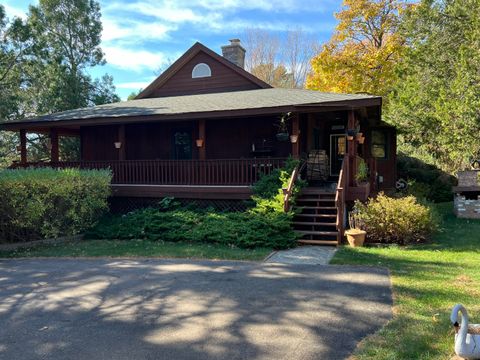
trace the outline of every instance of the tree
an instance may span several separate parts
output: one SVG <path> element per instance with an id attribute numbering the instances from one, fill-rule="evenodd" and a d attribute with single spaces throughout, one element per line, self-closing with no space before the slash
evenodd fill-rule
<path id="1" fill-rule="evenodd" d="M 294 74 L 288 71 L 285 66 L 280 64 L 276 66 L 272 63 L 263 63 L 256 66 L 250 70 L 251 73 L 269 84 L 275 87 L 284 88 L 295 88 Z"/>
<path id="2" fill-rule="evenodd" d="M 114 89 L 111 77 L 106 75 L 99 80 L 94 80 L 85 72 L 89 68 L 106 63 L 100 45 L 102 30 L 100 8 L 98 2 L 91 0 L 40 0 L 38 6 L 30 6 L 29 21 L 38 45 L 37 56 L 37 70 L 48 77 L 46 86 L 42 87 L 44 102 L 39 112 L 63 111 L 68 109 L 84 107 L 112 101 L 118 101 L 118 97 L 114 94 Z"/>
<path id="3" fill-rule="evenodd" d="M 128 95 L 127 100 L 134 100 L 143 90 L 144 89 L 140 89 L 136 91 L 133 91 Z"/>
<path id="4" fill-rule="evenodd" d="M 21 19 L 14 19 L 12 22 L 7 19 L 4 7 L 0 4 L 0 119 L 11 120 L 23 117 L 31 111 L 25 102 L 27 91 L 24 90 L 28 87 L 28 80 L 24 75 L 22 69 L 28 66 L 28 58 L 31 54 L 34 43 L 28 27 Z M 17 155 L 16 147 L 18 144 L 18 136 L 12 133 L 0 132 L 0 168 L 9 164 Z"/>
<path id="5" fill-rule="evenodd" d="M 355 93 L 367 93 L 381 95 L 387 95 L 395 82 L 395 67 L 398 62 L 405 47 L 405 40 L 398 31 L 402 16 L 407 6 L 403 0 L 344 0 L 342 10 L 335 15 L 339 22 L 332 38 L 312 60 L 313 71 L 307 80 L 307 88 L 330 92 Z"/>
<path id="6" fill-rule="evenodd" d="M 100 8 L 98 2 L 91 0 L 41 0 L 37 6 L 30 6 L 28 18 L 28 23 L 31 28 L 36 43 L 34 64 L 29 68 L 32 87 L 36 93 L 36 114 L 41 114 L 97 105 L 119 101 L 121 99 L 116 95 L 112 77 L 106 74 L 99 79 L 94 79 L 86 72 L 89 68 L 105 64 L 104 56 L 100 46 L 102 28 Z M 79 142 L 78 138 L 65 137 L 60 139 L 60 155 L 62 159 L 69 160 L 77 159 L 79 155 Z M 40 136 L 36 138 L 36 142 L 31 139 L 31 145 L 38 150 L 36 157 L 45 157 L 44 147 L 45 137 Z"/>
<path id="7" fill-rule="evenodd" d="M 425 0 L 408 13 L 403 28 L 405 36 L 408 40 L 409 46 L 398 68 L 399 79 L 391 96 L 386 118 L 397 126 L 400 132 L 401 145 L 400 149 L 439 166 L 444 170 L 451 172 L 467 167 L 471 159 L 480 157 L 480 151 L 480 12 L 480 0 Z"/>
<path id="8" fill-rule="evenodd" d="M 275 87 L 294 88 L 303 88 L 307 74 L 310 70 L 310 60 L 316 51 L 318 46 L 315 40 L 308 36 L 301 29 L 289 30 L 283 39 L 273 34 L 261 29 L 247 29 L 245 33 L 246 63 L 246 69 L 257 77 Z"/>

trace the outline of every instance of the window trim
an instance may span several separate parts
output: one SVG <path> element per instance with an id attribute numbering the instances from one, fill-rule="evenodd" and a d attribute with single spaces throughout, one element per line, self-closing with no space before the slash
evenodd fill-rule
<path id="1" fill-rule="evenodd" d="M 384 129 L 380 128 L 375 128 L 371 130 L 370 135 L 370 153 L 372 157 L 378 160 L 388 160 L 389 158 L 389 137 L 388 133 L 389 132 Z M 377 146 L 383 145 L 384 147 L 384 156 L 382 157 L 378 157 L 374 155 L 373 150 L 373 146 L 375 145 L 379 145 Z M 384 144 L 382 144 L 374 143 L 374 135 L 373 137 L 374 132 L 382 133 L 385 140 Z"/>
<path id="2" fill-rule="evenodd" d="M 192 79 L 201 78 L 211 77 L 212 75 L 211 69 L 209 65 L 205 63 L 199 63 L 195 65 L 192 71 Z"/>

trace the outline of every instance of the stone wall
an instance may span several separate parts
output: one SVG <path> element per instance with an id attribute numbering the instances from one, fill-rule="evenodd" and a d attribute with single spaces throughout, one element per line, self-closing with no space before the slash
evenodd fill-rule
<path id="1" fill-rule="evenodd" d="M 477 195 L 477 199 L 469 199 L 467 200 L 465 196 L 460 194 L 456 194 L 454 198 L 454 211 L 457 217 L 461 218 L 480 219 L 480 195 Z"/>

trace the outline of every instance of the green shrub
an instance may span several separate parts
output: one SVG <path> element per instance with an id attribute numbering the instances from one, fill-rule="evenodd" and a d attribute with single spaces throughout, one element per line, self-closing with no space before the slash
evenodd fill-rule
<path id="1" fill-rule="evenodd" d="M 285 213 L 283 207 L 284 196 L 282 190 L 287 185 L 293 170 L 298 163 L 298 160 L 289 159 L 284 169 L 277 169 L 266 175 L 262 175 L 260 179 L 255 185 L 253 199 L 256 205 L 252 208 L 244 212 L 219 212 L 212 209 L 200 209 L 192 205 L 182 207 L 171 198 L 166 198 L 162 200 L 157 208 L 150 208 L 138 210 L 122 216 L 110 216 L 105 218 L 96 226 L 86 233 L 86 237 L 92 239 L 145 239 L 156 241 L 224 244 L 241 248 L 267 247 L 277 249 L 284 249 L 296 245 L 296 235 L 290 226 L 293 213 Z M 302 181 L 295 189 L 298 193 Z"/>
<path id="2" fill-rule="evenodd" d="M 367 235 L 368 241 L 382 243 L 408 244 L 426 240 L 436 229 L 436 222 L 430 208 L 417 202 L 416 198 L 412 196 L 408 196 L 401 198 L 392 198 L 380 193 L 376 198 L 372 198 L 365 204 L 358 201 L 355 204 L 355 210 L 357 219 L 359 219 L 363 229 L 367 231 Z"/>
<path id="3" fill-rule="evenodd" d="M 456 178 L 433 165 L 424 162 L 416 158 L 407 156 L 403 154 L 399 154 L 397 160 L 397 167 L 398 177 L 407 180 L 410 185 L 405 194 L 410 194 L 436 203 L 441 202 L 452 201 L 453 196 L 452 191 L 452 187 L 456 185 Z"/>
<path id="4" fill-rule="evenodd" d="M 290 226 L 291 215 L 281 213 L 262 214 L 251 212 L 227 212 L 223 213 L 210 210 L 191 210 L 183 208 L 167 211 L 161 211 L 157 209 L 148 208 L 135 211 L 122 216 L 113 216 L 105 217 L 101 222 L 85 234 L 86 238 L 95 239 L 146 239 L 154 241 L 182 242 L 224 244 L 241 248 L 269 247 L 277 249 L 283 249 L 295 245 L 296 236 Z"/>
<path id="5" fill-rule="evenodd" d="M 110 194 L 110 187 L 111 175 L 110 171 L 68 169 L 58 170 L 46 168 L 42 169 L 28 169 L 6 170 L 0 171 L 0 191 L 2 198 L 0 205 L 0 234 L 2 242 L 17 241 L 25 241 L 34 238 L 46 238 L 78 234 L 94 224 L 97 219 L 108 209 L 107 199 Z"/>
<path id="6" fill-rule="evenodd" d="M 299 160 L 290 157 L 287 161 L 284 168 L 273 170 L 269 175 L 261 175 L 260 179 L 254 184 L 253 189 L 254 194 L 252 198 L 257 205 L 251 209 L 251 212 L 257 213 L 284 212 L 284 195 L 282 189 L 287 188 L 292 173 L 295 167 L 299 164 Z M 291 203 L 295 203 L 295 197 L 306 184 L 306 182 L 302 180 L 297 180 L 292 194 Z"/>

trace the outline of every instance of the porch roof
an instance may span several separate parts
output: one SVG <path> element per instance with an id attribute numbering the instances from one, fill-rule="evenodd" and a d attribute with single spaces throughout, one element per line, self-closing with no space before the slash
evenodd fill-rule
<path id="1" fill-rule="evenodd" d="M 0 129 L 9 130 L 27 129 L 34 127 L 107 124 L 112 123 L 123 123 L 139 121 L 149 121 L 174 120 L 242 115 L 269 114 L 288 111 L 297 111 L 305 107 L 338 107 L 353 108 L 361 106 L 373 106 L 381 104 L 381 97 L 362 94 L 346 94 L 326 93 L 310 90 L 273 88 L 219 93 L 139 99 L 55 113 L 14 122 L 0 123 Z"/>

